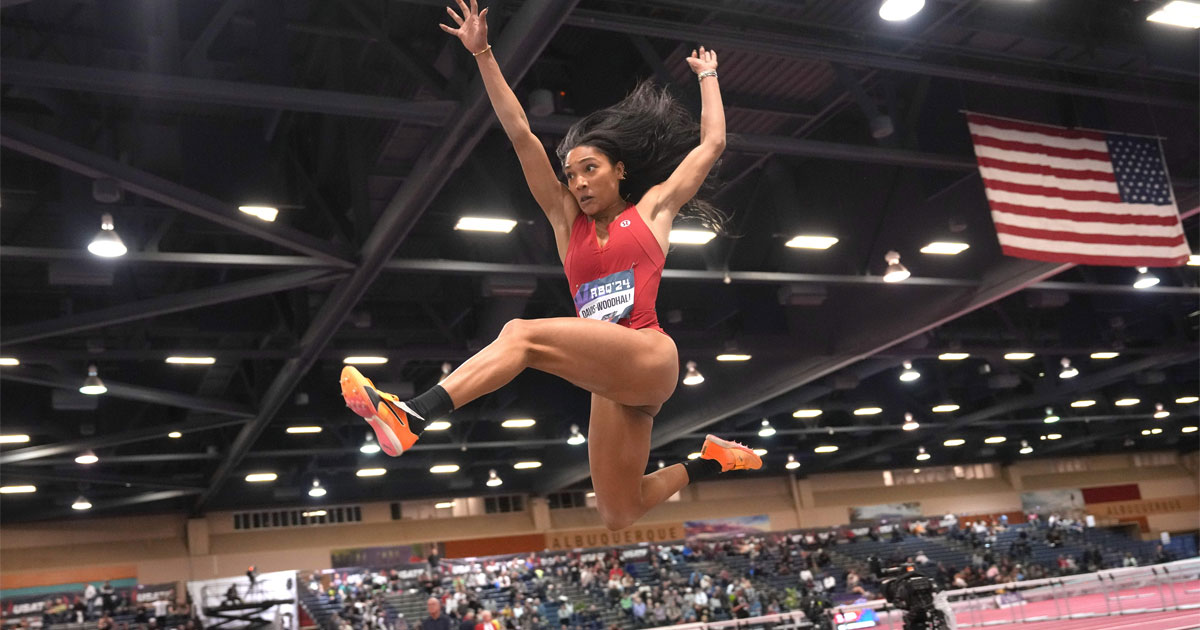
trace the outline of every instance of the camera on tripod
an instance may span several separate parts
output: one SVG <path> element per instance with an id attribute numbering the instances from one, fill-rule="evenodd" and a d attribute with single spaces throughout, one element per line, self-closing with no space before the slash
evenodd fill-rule
<path id="1" fill-rule="evenodd" d="M 935 601 L 936 586 L 932 580 L 914 571 L 913 565 L 908 564 L 880 570 L 882 592 L 886 601 L 897 608 L 905 611 L 903 617 L 903 626 L 905 630 L 955 630 L 953 612 L 944 600 L 940 602 Z"/>

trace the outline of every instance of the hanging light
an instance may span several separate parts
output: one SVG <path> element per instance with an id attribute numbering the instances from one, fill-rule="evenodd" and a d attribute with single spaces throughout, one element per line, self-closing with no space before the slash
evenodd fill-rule
<path id="1" fill-rule="evenodd" d="M 1063 357 L 1060 362 L 1062 368 L 1060 372 L 1059 377 L 1063 379 L 1068 379 L 1073 378 L 1079 374 L 1078 369 L 1072 366 L 1069 358 Z"/>
<path id="2" fill-rule="evenodd" d="M 567 441 L 568 445 L 580 445 L 586 442 L 586 437 L 581 434 L 579 428 L 576 424 L 572 424 L 570 427 L 571 434 Z"/>
<path id="3" fill-rule="evenodd" d="M 1060 417 L 1054 413 L 1051 407 L 1045 407 L 1045 416 L 1042 421 L 1046 424 L 1050 424 L 1058 422 L 1060 419 Z"/>
<path id="4" fill-rule="evenodd" d="M 911 361 L 904 361 L 903 364 L 904 369 L 899 376 L 899 380 L 903 382 L 911 382 L 920 378 L 921 374 L 913 368 Z"/>
<path id="5" fill-rule="evenodd" d="M 1156 403 L 1155 407 L 1156 410 L 1153 416 L 1156 419 L 1160 419 L 1168 417 L 1170 414 L 1170 412 L 1164 409 L 1163 403 Z"/>
<path id="6" fill-rule="evenodd" d="M 502 485 L 503 481 L 498 475 L 495 469 L 490 469 L 488 475 L 488 479 L 485 484 L 489 487 L 496 487 Z"/>
<path id="7" fill-rule="evenodd" d="M 885 254 L 885 260 L 887 263 L 887 268 L 883 277 L 883 280 L 890 283 L 899 282 L 909 278 L 911 274 L 904 265 L 900 264 L 900 254 L 892 249 Z"/>
<path id="8" fill-rule="evenodd" d="M 704 382 L 704 376 L 697 370 L 695 361 L 688 361 L 686 364 L 686 370 L 685 375 L 681 382 L 685 385 L 697 385 Z"/>
<path id="9" fill-rule="evenodd" d="M 107 388 L 98 376 L 98 367 L 94 364 L 88 365 L 88 375 L 83 384 L 79 389 L 80 393 L 88 395 L 100 395 L 107 392 Z"/>
<path id="10" fill-rule="evenodd" d="M 916 460 L 920 461 L 924 461 L 929 460 L 931 456 L 927 452 L 923 446 L 918 448 L 918 453 L 916 456 Z"/>
<path id="11" fill-rule="evenodd" d="M 773 436 L 776 432 L 775 428 L 772 427 L 767 419 L 762 419 L 761 427 L 758 433 L 759 437 L 768 437 Z"/>
<path id="12" fill-rule="evenodd" d="M 1147 267 L 1137 267 L 1138 274 L 1132 286 L 1137 289 L 1146 289 L 1157 285 L 1160 281 L 1158 277 L 1149 273 Z"/>
<path id="13" fill-rule="evenodd" d="M 902 21 L 910 18 L 922 10 L 925 4 L 925 0 L 884 0 L 880 7 L 879 12 L 880 17 L 887 21 Z"/>
<path id="14" fill-rule="evenodd" d="M 800 463 L 796 460 L 794 454 L 789 454 L 787 457 L 787 462 L 784 467 L 789 470 L 793 470 L 800 467 Z"/>
<path id="15" fill-rule="evenodd" d="M 1032 448 L 1026 440 L 1021 440 L 1021 447 L 1018 453 L 1025 455 L 1029 454 L 1033 452 Z"/>
<path id="16" fill-rule="evenodd" d="M 310 497 L 318 498 L 327 495 L 327 490 L 321 486 L 318 479 L 314 478 L 312 483 L 312 487 L 309 489 L 308 493 Z"/>
<path id="17" fill-rule="evenodd" d="M 119 235 L 116 233 L 112 215 L 108 213 L 103 213 L 101 229 L 96 235 L 88 246 L 88 251 L 99 257 L 118 257 L 127 253 L 127 249 Z"/>
<path id="18" fill-rule="evenodd" d="M 97 463 L 99 460 L 97 455 L 92 450 L 88 450 L 75 458 L 75 462 L 82 465 L 89 465 Z"/>
<path id="19" fill-rule="evenodd" d="M 439 378 L 439 384 L 445 380 L 449 376 L 452 371 L 452 364 L 449 362 L 443 362 L 441 369 L 441 375 Z"/>
<path id="20" fill-rule="evenodd" d="M 660 469 L 664 468 L 666 464 L 665 465 L 665 461 L 660 459 L 657 463 L 657 468 Z"/>
<path id="21" fill-rule="evenodd" d="M 378 453 L 381 449 L 375 438 L 372 434 L 368 434 L 363 444 L 360 448 L 360 452 L 370 455 Z"/>
<path id="22" fill-rule="evenodd" d="M 85 496 L 81 495 L 73 502 L 71 507 L 75 510 L 82 511 L 90 509 L 94 506 L 92 504 Z"/>
<path id="23" fill-rule="evenodd" d="M 910 413 L 905 413 L 905 421 L 901 428 L 905 431 L 910 431 L 915 430 L 920 427 L 919 423 L 914 420 L 913 414 L 909 412 Z"/>

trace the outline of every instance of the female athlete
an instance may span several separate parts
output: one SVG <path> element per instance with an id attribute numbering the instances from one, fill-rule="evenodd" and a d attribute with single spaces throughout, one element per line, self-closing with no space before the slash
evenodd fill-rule
<path id="1" fill-rule="evenodd" d="M 406 402 L 377 389 L 353 367 L 345 366 L 340 382 L 347 405 L 369 422 L 386 454 L 397 456 L 415 443 L 426 423 L 510 382 L 526 367 L 552 373 L 592 393 L 588 445 L 590 465 L 599 515 L 608 529 L 623 529 L 688 484 L 726 471 L 762 468 L 760 458 L 744 445 L 707 435 L 699 458 L 644 474 L 648 461 L 653 418 L 676 388 L 679 370 L 677 347 L 659 326 L 654 307 L 673 221 L 683 208 L 717 229 L 723 217 L 710 205 L 694 199 L 725 147 L 725 122 L 717 78 L 717 53 L 702 47 L 686 60 L 700 83 L 702 106 L 698 145 L 694 121 L 669 95 L 644 83 L 619 104 L 584 117 L 571 128 L 557 150 L 564 176 L 560 182 L 511 88 L 506 83 L 487 41 L 486 9 L 480 13 L 476 0 L 456 0 L 462 13 L 446 8 L 457 27 L 439 26 L 459 39 L 477 61 L 492 105 L 517 153 L 528 187 L 551 224 L 579 317 L 509 321 L 495 340 L 428 391 Z"/>

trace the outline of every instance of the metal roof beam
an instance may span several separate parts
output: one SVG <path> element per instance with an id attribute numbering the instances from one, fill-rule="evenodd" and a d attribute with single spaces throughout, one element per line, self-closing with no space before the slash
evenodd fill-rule
<path id="1" fill-rule="evenodd" d="M 482 138 L 494 116 L 481 80 L 476 78 L 472 83 L 466 100 L 450 117 L 437 142 L 427 147 L 418 161 L 418 166 L 389 202 L 362 249 L 360 266 L 350 277 L 340 283 L 313 318 L 301 341 L 302 355 L 286 362 L 263 396 L 259 414 L 243 428 L 213 475 L 209 487 L 196 499 L 195 510 L 202 510 L 222 486 L 326 347 L 345 318 L 359 301 L 416 222 L 422 212 L 437 195 L 455 170 Z M 510 84 L 517 85 L 575 5 L 577 0 L 531 0 L 522 4 L 500 34 L 494 47 L 497 59 L 505 70 Z"/>

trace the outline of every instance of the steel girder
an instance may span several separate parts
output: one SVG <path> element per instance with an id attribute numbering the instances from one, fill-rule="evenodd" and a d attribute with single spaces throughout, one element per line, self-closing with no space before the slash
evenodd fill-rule
<path id="1" fill-rule="evenodd" d="M 300 343 L 302 355 L 286 362 L 263 396 L 258 416 L 244 426 L 215 472 L 208 487 L 196 500 L 195 510 L 202 510 L 222 486 L 287 399 L 291 392 L 315 362 L 345 318 L 361 298 L 416 222 L 424 208 L 432 201 L 467 155 L 481 140 L 493 115 L 481 80 L 475 79 L 465 101 L 451 116 L 438 141 L 426 148 L 418 162 L 418 166 L 387 205 L 362 249 L 359 267 L 335 289 L 315 316 Z M 518 83 L 575 5 L 576 0 L 531 0 L 522 5 L 515 16 L 507 23 L 494 48 L 497 59 L 507 71 L 509 84 Z"/>

